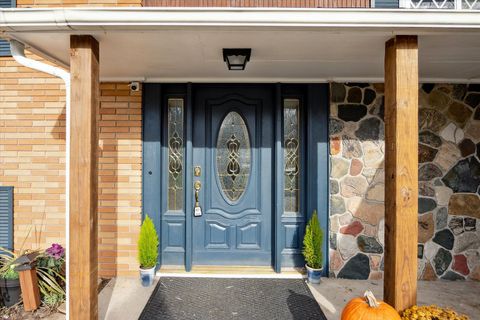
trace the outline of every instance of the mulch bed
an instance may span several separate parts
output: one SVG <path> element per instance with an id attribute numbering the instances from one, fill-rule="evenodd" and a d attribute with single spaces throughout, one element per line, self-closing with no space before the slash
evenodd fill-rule
<path id="1" fill-rule="evenodd" d="M 28 320 L 44 319 L 56 313 L 56 308 L 54 308 L 43 306 L 36 310 L 32 312 L 28 312 L 24 311 L 22 303 L 16 305 L 9 308 L 2 307 L 0 310 L 0 319 L 11 320 L 23 319 Z"/>

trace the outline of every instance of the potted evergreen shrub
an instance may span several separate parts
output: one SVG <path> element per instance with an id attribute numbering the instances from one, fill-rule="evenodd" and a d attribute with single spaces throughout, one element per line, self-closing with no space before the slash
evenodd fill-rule
<path id="1" fill-rule="evenodd" d="M 143 222 L 141 227 L 140 234 L 138 242 L 138 258 L 140 266 L 140 275 L 142 286 L 147 287 L 152 285 L 154 278 L 158 255 L 158 249 L 159 243 L 158 236 L 153 223 L 149 216 L 145 214 L 145 218 Z"/>
<path id="2" fill-rule="evenodd" d="M 311 218 L 307 225 L 305 234 L 303 242 L 303 253 L 306 263 L 306 265 L 308 280 L 311 283 L 320 283 L 320 280 L 323 268 L 323 255 L 322 248 L 323 236 L 323 232 L 320 227 L 318 219 L 316 209 L 313 213 Z"/>
<path id="3" fill-rule="evenodd" d="M 0 301 L 2 305 L 6 307 L 10 307 L 16 304 L 20 301 L 21 291 L 18 272 L 14 270 L 15 266 L 13 262 L 19 257 L 12 251 L 8 250 L 4 248 L 0 248 L 0 290 L 1 296 Z"/>

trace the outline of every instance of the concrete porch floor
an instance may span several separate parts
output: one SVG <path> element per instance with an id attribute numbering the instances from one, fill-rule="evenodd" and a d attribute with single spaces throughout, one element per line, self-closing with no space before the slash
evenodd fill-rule
<path id="1" fill-rule="evenodd" d="M 123 320 L 138 319 L 138 318 L 156 285 L 158 278 L 153 286 L 146 288 L 141 287 L 139 278 L 113 278 L 99 295 L 99 319 Z M 471 320 L 480 319 L 480 283 L 468 281 L 434 281 L 430 282 L 420 281 L 418 292 L 418 303 L 422 305 L 435 304 L 446 307 L 451 306 L 460 313 L 468 315 Z M 382 281 L 333 279 L 325 278 L 320 285 L 309 285 L 312 293 L 329 320 L 340 319 L 341 312 L 347 301 L 356 296 L 362 295 L 366 289 L 372 290 L 377 298 L 381 299 L 383 295 L 383 286 Z"/>

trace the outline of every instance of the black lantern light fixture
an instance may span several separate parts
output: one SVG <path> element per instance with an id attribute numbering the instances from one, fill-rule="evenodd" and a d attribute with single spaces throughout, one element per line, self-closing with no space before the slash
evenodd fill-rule
<path id="1" fill-rule="evenodd" d="M 227 65 L 229 70 L 244 70 L 248 61 L 250 60 L 251 54 L 251 48 L 223 48 L 223 58 Z"/>

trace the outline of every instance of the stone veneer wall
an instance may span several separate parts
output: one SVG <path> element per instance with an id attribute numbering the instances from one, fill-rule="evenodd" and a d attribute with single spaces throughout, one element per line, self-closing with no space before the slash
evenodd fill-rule
<path id="1" fill-rule="evenodd" d="M 422 279 L 467 279 L 480 280 L 480 90 L 480 85 L 443 85 L 423 84 L 419 92 L 419 257 L 418 277 Z M 379 279 L 383 277 L 384 223 L 384 93 L 382 84 L 349 83 L 345 84 L 332 83 L 331 88 L 330 125 L 330 151 L 331 163 L 330 186 L 330 271 L 332 277 L 363 279 Z"/>

